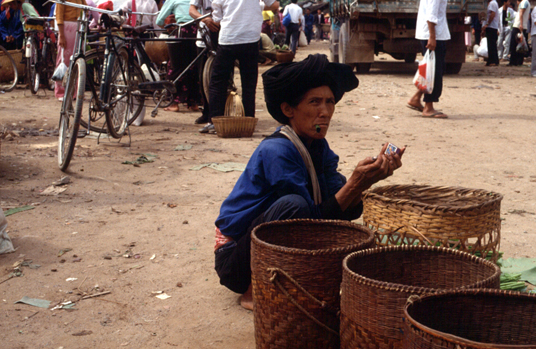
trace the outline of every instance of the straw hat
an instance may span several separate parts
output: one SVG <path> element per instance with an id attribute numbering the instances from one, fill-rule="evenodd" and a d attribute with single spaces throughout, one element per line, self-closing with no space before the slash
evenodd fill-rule
<path id="1" fill-rule="evenodd" d="M 16 2 L 22 3 L 22 0 L 5 0 L 0 4 L 3 6 L 9 4 L 7 3 Z"/>

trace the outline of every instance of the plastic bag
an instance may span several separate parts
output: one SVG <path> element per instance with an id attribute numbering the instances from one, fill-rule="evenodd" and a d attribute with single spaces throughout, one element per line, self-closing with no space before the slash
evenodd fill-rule
<path id="1" fill-rule="evenodd" d="M 433 92 L 434 81 L 435 75 L 435 56 L 434 51 L 427 50 L 424 57 L 422 61 L 419 61 L 419 66 L 414 78 L 413 82 L 418 89 L 423 92 L 429 94 Z"/>
<path id="2" fill-rule="evenodd" d="M 14 252 L 15 250 L 11 241 L 7 233 L 7 221 L 4 214 L 2 209 L 0 207 L 0 254 Z"/>
<path id="3" fill-rule="evenodd" d="M 529 51 L 527 43 L 523 34 L 519 32 L 517 40 L 518 42 L 518 43 L 516 47 L 516 52 L 521 53 L 526 53 Z"/>
<path id="4" fill-rule="evenodd" d="M 63 48 L 61 51 L 61 62 L 55 70 L 51 78 L 54 81 L 62 81 L 68 69 L 64 61 Z"/>

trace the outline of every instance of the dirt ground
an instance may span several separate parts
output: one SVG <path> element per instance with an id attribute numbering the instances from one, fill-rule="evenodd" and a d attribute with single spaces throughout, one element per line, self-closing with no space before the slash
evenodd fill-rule
<path id="1" fill-rule="evenodd" d="M 59 195 L 45 196 L 41 192 L 65 175 L 57 168 L 57 128 L 60 105 L 49 91 L 33 97 L 27 89 L 0 95 L 0 125 L 27 136 L 2 141 L 0 160 L 0 205 L 5 209 L 32 204 L 36 208 L 7 217 L 9 234 L 18 251 L 0 257 L 0 282 L 7 279 L 18 261 L 26 260 L 22 275 L 0 283 L 0 331 L 4 348 L 255 348 L 253 313 L 238 306 L 238 296 L 220 285 L 213 268 L 214 224 L 220 206 L 241 173 L 236 171 L 224 173 L 211 168 L 191 169 L 202 164 L 234 162 L 246 164 L 255 147 L 278 126 L 267 112 L 260 78 L 257 97 L 258 123 L 253 138 L 227 139 L 198 133 L 199 126 L 193 123 L 199 113 L 161 111 L 155 119 L 148 117 L 143 127 L 131 128 L 132 138 L 119 142 L 102 137 L 99 144 L 95 138 L 79 139 L 68 173 L 71 181 Z M 501 250 L 505 257 L 534 257 L 536 208 L 536 167 L 533 153 L 535 132 L 534 117 L 536 85 L 528 66 L 485 68 L 483 62 L 467 62 L 459 75 L 447 76 L 439 108 L 450 116 L 445 120 L 425 119 L 404 105 L 416 89 L 411 84 L 416 65 L 395 62 L 382 54 L 369 74 L 359 75 L 360 85 L 338 103 L 327 138 L 331 146 L 341 157 L 340 172 L 349 175 L 359 159 L 378 154 L 382 143 L 388 141 L 407 148 L 402 168 L 381 184 L 423 184 L 487 189 L 503 194 Z M 65 301 L 76 302 L 74 308 L 50 310 L 14 303 L 24 296 L 52 301 L 52 306 Z M 298 61 L 315 52 L 329 53 L 326 42 L 299 49 Z M 121 163 L 147 153 L 157 156 L 154 162 L 134 166 Z M 85 296 L 106 291 L 111 293 L 92 298 L 80 299 Z M 188 150 L 173 150 L 180 145 L 192 145 Z M 166 293 L 170 298 L 161 300 L 155 296 Z"/>

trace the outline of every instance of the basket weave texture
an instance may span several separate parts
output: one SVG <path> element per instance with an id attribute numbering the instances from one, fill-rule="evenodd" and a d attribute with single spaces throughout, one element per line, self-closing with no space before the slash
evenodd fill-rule
<path id="1" fill-rule="evenodd" d="M 257 226 L 252 232 L 251 259 L 255 333 L 256 344 L 257 348 L 339 348 L 339 330 L 340 286 L 342 278 L 342 261 L 349 253 L 374 246 L 373 232 L 366 227 L 345 221 L 321 220 L 303 220 L 276 221 Z"/>
<path id="2" fill-rule="evenodd" d="M 393 185 L 374 188 L 365 193 L 363 219 L 364 224 L 375 231 L 378 245 L 422 244 L 454 248 L 484 257 L 488 256 L 496 263 L 499 254 L 500 234 L 501 223 L 500 218 L 500 206 L 502 195 L 484 190 L 470 189 L 455 187 L 440 187 L 409 185 Z"/>
<path id="3" fill-rule="evenodd" d="M 448 248 L 429 246 L 413 246 L 403 245 L 383 247 L 355 252 L 344 259 L 343 266 L 343 274 L 341 302 L 341 348 L 402 348 L 403 310 L 407 300 L 412 295 L 423 295 L 458 288 L 500 288 L 500 269 L 494 263 L 467 253 Z"/>
<path id="4" fill-rule="evenodd" d="M 258 119 L 253 117 L 216 117 L 211 119 L 213 123 L 218 136 L 224 138 L 230 138 L 251 137 L 255 129 Z"/>
<path id="5" fill-rule="evenodd" d="M 427 348 L 477 349 L 502 348 L 536 348 L 536 296 L 518 292 L 480 289 L 481 290 L 462 290 L 431 295 L 416 299 L 406 305 L 404 312 L 406 318 L 404 343 L 406 348 L 422 349 Z"/>

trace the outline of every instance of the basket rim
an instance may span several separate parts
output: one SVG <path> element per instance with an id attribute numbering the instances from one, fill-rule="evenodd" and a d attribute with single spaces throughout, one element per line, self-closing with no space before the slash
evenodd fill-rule
<path id="1" fill-rule="evenodd" d="M 536 295 L 515 291 L 485 288 L 479 288 L 475 289 L 460 289 L 443 291 L 432 294 L 428 294 L 421 296 L 414 296 L 406 302 L 406 304 L 403 309 L 404 318 L 408 320 L 411 326 L 413 326 L 430 335 L 437 338 L 445 338 L 454 343 L 460 345 L 470 345 L 474 347 L 485 348 L 511 349 L 514 348 L 536 348 L 535 344 L 521 345 L 498 344 L 494 344 L 472 341 L 468 339 L 433 329 L 418 322 L 409 315 L 408 310 L 414 303 L 421 302 L 426 299 L 457 295 L 489 295 L 505 297 L 530 298 L 536 299 Z"/>
<path id="2" fill-rule="evenodd" d="M 443 186 L 421 185 L 387 185 L 385 186 L 380 186 L 367 190 L 363 195 L 363 199 L 364 203 L 367 198 L 380 200 L 388 203 L 405 204 L 409 204 L 423 208 L 432 209 L 433 211 L 450 212 L 457 212 L 476 209 L 475 208 L 488 206 L 502 201 L 504 195 L 484 189 L 473 189 L 455 186 Z M 423 203 L 419 201 L 407 199 L 400 199 L 388 197 L 378 193 L 399 188 L 411 188 L 411 187 L 423 190 L 431 189 L 445 191 L 457 191 L 465 194 L 470 192 L 475 193 L 484 193 L 489 195 L 491 194 L 490 200 L 483 203 L 468 205 L 461 207 L 455 207 L 443 205 L 432 205 Z"/>
<path id="3" fill-rule="evenodd" d="M 288 220 L 282 220 L 263 223 L 257 226 L 252 230 L 251 235 L 252 244 L 257 244 L 275 252 L 282 252 L 295 255 L 320 255 L 338 253 L 348 253 L 357 249 L 374 243 L 374 234 L 371 229 L 362 225 L 347 221 L 341 220 L 308 219 L 307 219 L 292 219 Z M 357 228 L 363 231 L 369 235 L 368 238 L 359 243 L 345 246 L 328 249 L 318 249 L 312 250 L 287 247 L 268 243 L 258 238 L 257 231 L 267 226 L 285 225 L 290 223 L 293 224 L 308 224 L 323 225 L 327 223 L 342 225 L 349 227 Z"/>
<path id="4" fill-rule="evenodd" d="M 485 279 L 469 285 L 463 286 L 447 290 L 469 289 L 480 288 L 495 278 L 500 278 L 501 270 L 496 264 L 483 258 L 473 255 L 469 253 L 450 248 L 438 246 L 420 245 L 398 245 L 394 246 L 376 247 L 354 252 L 345 257 L 343 261 L 343 274 L 347 275 L 353 280 L 365 285 L 389 291 L 424 294 L 431 293 L 436 293 L 446 290 L 438 288 L 421 287 L 381 281 L 366 277 L 351 270 L 348 266 L 348 261 L 354 258 L 358 255 L 368 255 L 386 252 L 411 251 L 413 250 L 436 251 L 436 252 L 461 256 L 462 258 L 476 262 L 493 268 L 495 271 L 492 275 Z"/>

